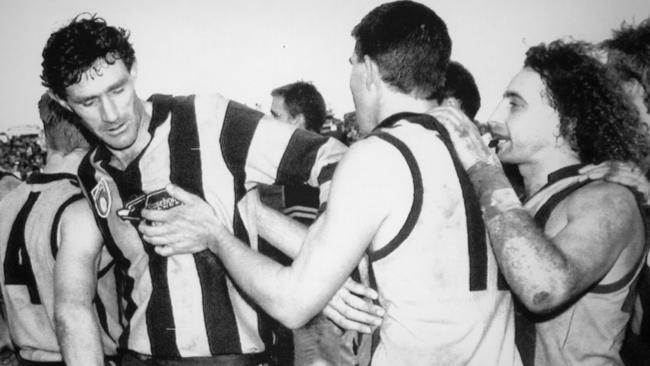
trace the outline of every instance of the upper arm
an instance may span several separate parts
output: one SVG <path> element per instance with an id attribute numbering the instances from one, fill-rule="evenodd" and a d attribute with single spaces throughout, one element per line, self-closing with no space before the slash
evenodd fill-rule
<path id="1" fill-rule="evenodd" d="M 570 277 L 572 294 L 577 294 L 600 280 L 609 272 L 621 253 L 633 239 L 638 230 L 638 225 L 641 224 L 638 208 L 634 197 L 629 190 L 616 184 L 601 182 L 594 182 L 577 191 L 566 199 L 566 225 L 550 239 L 564 256 L 573 272 Z"/>
<path id="2" fill-rule="evenodd" d="M 57 304 L 72 302 L 90 304 L 95 296 L 96 276 L 97 267 L 103 242 L 101 234 L 95 223 L 91 209 L 85 200 L 79 200 L 67 207 L 62 215 L 59 228 L 60 236 L 59 250 L 57 254 L 55 272 L 55 291 Z"/>
<path id="3" fill-rule="evenodd" d="M 392 152 L 386 143 L 367 139 L 354 145 L 341 161 L 333 177 L 331 193 L 327 208 L 309 229 L 306 240 L 298 257 L 293 264 L 292 269 L 302 289 L 298 292 L 304 296 L 318 298 L 319 305 L 323 305 L 343 283 L 357 265 L 378 229 L 391 212 L 390 194 L 393 186 L 389 167 L 384 157 Z"/>
<path id="4" fill-rule="evenodd" d="M 315 187 L 322 186 L 331 179 L 334 167 L 341 158 L 347 147 L 335 139 L 322 136 L 315 133 L 293 127 L 264 115 L 259 121 L 253 133 L 248 150 L 246 154 L 245 167 L 246 179 L 249 186 L 258 183 L 301 184 L 306 183 Z"/>

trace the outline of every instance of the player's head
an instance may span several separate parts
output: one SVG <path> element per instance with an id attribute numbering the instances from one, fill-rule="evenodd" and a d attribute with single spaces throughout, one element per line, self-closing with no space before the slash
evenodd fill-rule
<path id="1" fill-rule="evenodd" d="M 479 91 L 473 76 L 463 65 L 455 61 L 450 61 L 447 69 L 444 87 L 442 89 L 440 94 L 437 98 L 439 104 L 443 104 L 452 100 L 457 104 L 460 108 L 470 119 L 474 119 L 480 107 L 481 100 Z"/>
<path id="2" fill-rule="evenodd" d="M 90 144 L 83 132 L 81 122 L 78 116 L 63 107 L 46 93 L 44 93 L 38 102 L 38 108 L 43 127 L 44 135 L 48 150 L 60 152 L 63 156 L 77 149 L 87 150 Z"/>
<path id="3" fill-rule="evenodd" d="M 129 41 L 129 34 L 125 29 L 108 26 L 103 19 L 93 16 L 78 16 L 65 26 L 51 34 L 43 51 L 42 74 L 43 85 L 49 88 L 52 95 L 61 105 L 77 114 L 81 119 L 85 127 L 96 136 L 112 151 L 123 151 L 143 144 L 134 144 L 138 137 L 146 136 L 141 131 L 145 113 L 143 104 L 135 92 L 136 65 L 134 51 Z"/>
<path id="4" fill-rule="evenodd" d="M 592 51 L 589 45 L 579 42 L 567 43 L 556 41 L 549 44 L 532 47 L 527 52 L 523 70 L 514 77 L 490 121 L 492 129 L 499 141 L 498 149 L 499 157 L 504 161 L 519 164 L 526 163 L 528 159 L 542 159 L 546 150 L 561 149 L 568 154 L 574 154 L 582 163 L 598 163 L 608 160 L 618 160 L 640 162 L 648 149 L 643 127 L 640 122 L 635 108 L 629 103 L 618 81 L 606 67 L 590 55 Z"/>
<path id="5" fill-rule="evenodd" d="M 124 29 L 110 26 L 106 24 L 105 20 L 94 15 L 80 14 L 67 25 L 52 33 L 49 38 L 42 53 L 42 73 L 41 77 L 43 85 L 49 89 L 58 97 L 64 100 L 66 99 L 66 88 L 71 85 L 79 83 L 84 75 L 97 64 L 97 60 L 102 59 L 108 64 L 112 64 L 119 60 L 123 62 L 129 72 L 135 61 L 135 52 L 129 41 L 129 33 Z"/>
<path id="6" fill-rule="evenodd" d="M 314 132 L 319 133 L 326 118 L 326 106 L 323 98 L 314 85 L 308 82 L 299 81 L 282 86 L 275 89 L 271 92 L 272 100 L 271 112 L 273 116 L 280 120 Z"/>
<path id="7" fill-rule="evenodd" d="M 371 80 L 378 79 L 394 91 L 417 99 L 432 100 L 443 86 L 451 49 L 451 41 L 444 21 L 432 10 L 426 6 L 412 1 L 397 1 L 378 6 L 370 12 L 353 28 L 352 35 L 357 41 L 350 61 L 352 65 L 350 84 L 360 129 L 363 135 L 377 123 L 376 106 L 379 101 L 373 93 Z"/>
<path id="8" fill-rule="evenodd" d="M 623 24 L 619 30 L 615 30 L 611 39 L 606 40 L 601 44 L 604 50 L 607 51 L 607 62 L 609 66 L 613 68 L 623 83 L 624 89 L 639 111 L 640 116 L 645 123 L 650 126 L 650 17 L 636 26 L 627 24 Z"/>

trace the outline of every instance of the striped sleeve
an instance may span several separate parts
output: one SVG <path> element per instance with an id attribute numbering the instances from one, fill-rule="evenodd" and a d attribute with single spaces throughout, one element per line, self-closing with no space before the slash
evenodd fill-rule
<path id="1" fill-rule="evenodd" d="M 245 178 L 243 182 L 247 190 L 258 184 L 284 184 L 295 185 L 304 183 L 321 188 L 321 199 L 326 198 L 329 191 L 329 183 L 336 165 L 347 148 L 337 140 L 296 128 L 231 101 L 225 114 L 221 138 L 224 157 L 230 167 L 243 167 Z"/>

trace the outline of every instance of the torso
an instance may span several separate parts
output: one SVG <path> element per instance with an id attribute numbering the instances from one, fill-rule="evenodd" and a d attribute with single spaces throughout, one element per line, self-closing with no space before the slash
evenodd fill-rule
<path id="1" fill-rule="evenodd" d="M 388 152 L 399 158 L 382 160 L 382 168 L 390 170 L 395 179 L 394 196 L 388 199 L 396 205 L 372 241 L 369 254 L 381 304 L 387 311 L 376 342 L 372 360 L 372 365 L 486 365 L 519 365 L 520 361 L 514 346 L 513 310 L 510 295 L 505 289 L 503 280 L 499 281 L 498 269 L 481 222 L 481 232 L 468 232 L 468 217 L 470 208 L 465 206 L 464 196 L 473 189 L 468 185 L 464 193 L 448 150 L 436 133 L 404 121 L 391 128 L 380 129 L 385 134 L 369 137 L 373 139 L 383 138 Z"/>
<path id="2" fill-rule="evenodd" d="M 601 280 L 589 289 L 576 301 L 535 324 L 536 330 L 535 365 L 583 365 L 622 364 L 618 351 L 621 345 L 632 306 L 632 301 L 635 291 L 631 289 L 639 272 L 644 240 L 644 226 L 639 213 L 638 223 L 628 241 L 618 243 L 623 249 L 611 268 Z M 569 176 L 545 187 L 530 199 L 525 206 L 533 215 L 547 202 L 560 191 L 575 184 L 578 188 L 571 192 L 555 206 L 547 205 L 548 219 L 538 223 L 543 225 L 545 234 L 552 239 L 568 224 L 567 211 L 572 195 L 579 195 L 583 189 L 589 189 L 589 185 L 610 183 L 596 182 L 576 183 L 577 176 Z"/>
<path id="3" fill-rule="evenodd" d="M 17 345 L 23 358 L 34 361 L 60 361 L 61 357 L 54 327 L 54 285 L 53 281 L 55 258 L 58 248 L 57 232 L 59 220 L 64 209 L 70 204 L 83 199 L 74 175 L 66 174 L 33 174 L 26 183 L 22 184 L 0 203 L 0 210 L 3 214 L 3 219 L 0 224 L 0 258 L 4 266 L 1 276 L 3 294 L 8 314 L 9 326 L 13 342 Z M 96 303 L 102 303 L 100 318 L 104 319 L 101 325 L 103 329 L 104 351 L 108 354 L 116 354 L 116 340 L 121 331 L 118 315 L 115 288 L 110 256 L 105 252 L 102 256 L 102 268 L 109 268 L 98 281 L 99 296 Z"/>

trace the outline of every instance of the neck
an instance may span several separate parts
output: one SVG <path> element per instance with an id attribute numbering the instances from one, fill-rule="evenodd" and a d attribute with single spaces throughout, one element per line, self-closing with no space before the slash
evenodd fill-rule
<path id="1" fill-rule="evenodd" d="M 130 163 L 134 161 L 137 157 L 146 147 L 151 137 L 148 131 L 151 120 L 152 110 L 152 103 L 139 100 L 139 102 L 136 106 L 137 110 L 136 113 L 139 117 L 137 137 L 133 145 L 126 149 L 122 150 L 114 150 L 109 148 L 113 156 L 110 164 L 123 171 Z"/>
<path id="2" fill-rule="evenodd" d="M 548 181 L 548 175 L 559 169 L 572 165 L 579 164 L 580 161 L 577 155 L 557 154 L 555 156 L 528 163 L 518 164 L 518 168 L 523 178 L 527 196 L 530 197 L 542 188 Z"/>
<path id="3" fill-rule="evenodd" d="M 78 148 L 65 155 L 61 152 L 54 150 L 48 151 L 47 160 L 46 164 L 43 168 L 43 173 L 50 174 L 64 173 L 77 174 L 78 167 L 81 161 L 87 152 L 87 150 L 85 149 Z"/>
<path id="4" fill-rule="evenodd" d="M 421 113 L 425 113 L 438 106 L 438 103 L 434 100 L 417 99 L 410 95 L 391 91 L 384 93 L 379 105 L 378 118 L 378 122 L 380 122 L 394 114 L 404 112 Z"/>

